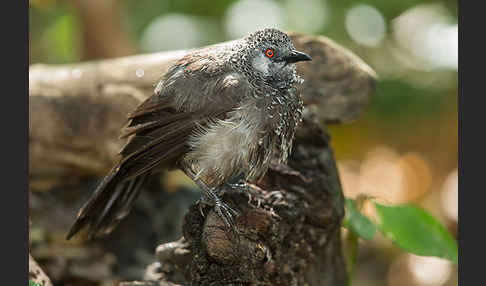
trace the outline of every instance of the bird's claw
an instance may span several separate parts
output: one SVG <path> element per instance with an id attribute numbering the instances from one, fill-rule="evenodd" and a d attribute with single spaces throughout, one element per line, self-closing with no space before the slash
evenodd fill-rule
<path id="1" fill-rule="evenodd" d="M 202 217 L 206 217 L 203 211 L 203 205 L 208 205 L 214 208 L 214 210 L 223 221 L 226 225 L 228 227 L 232 229 L 236 229 L 235 226 L 234 218 L 238 216 L 239 212 L 235 210 L 221 200 L 216 194 L 213 190 L 209 190 L 197 203 L 198 203 L 199 210 L 202 216 Z"/>
<path id="2" fill-rule="evenodd" d="M 247 190 L 248 186 L 248 184 L 244 181 L 240 181 L 236 183 L 229 183 L 227 184 L 230 188 L 235 189 L 240 189 Z"/>
<path id="3" fill-rule="evenodd" d="M 226 204 L 220 201 L 215 203 L 214 209 L 221 219 L 223 220 L 227 227 L 232 228 L 230 229 L 235 229 L 235 225 L 234 218 L 235 217 L 239 215 L 239 213 L 230 207 Z"/>
<path id="4" fill-rule="evenodd" d="M 205 216 L 203 209 L 203 204 L 207 204 L 207 202 L 206 202 L 201 199 L 197 201 L 198 207 L 199 210 L 202 217 L 204 218 Z"/>

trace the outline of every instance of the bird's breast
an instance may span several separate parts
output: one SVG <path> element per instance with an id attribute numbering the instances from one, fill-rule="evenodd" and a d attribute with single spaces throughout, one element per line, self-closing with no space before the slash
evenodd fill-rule
<path id="1" fill-rule="evenodd" d="M 291 150 L 293 138 L 294 138 L 295 130 L 300 122 L 302 121 L 303 107 L 303 102 L 300 96 L 292 89 L 274 93 L 266 107 L 266 116 L 268 119 L 269 124 L 267 126 L 268 132 L 272 132 L 277 139 L 275 145 L 275 157 L 281 162 L 285 162 Z"/>

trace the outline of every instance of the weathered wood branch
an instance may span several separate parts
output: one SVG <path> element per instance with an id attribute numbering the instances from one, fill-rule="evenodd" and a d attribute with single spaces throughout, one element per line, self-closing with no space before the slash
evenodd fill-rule
<path id="1" fill-rule="evenodd" d="M 120 148 L 125 141 L 118 139 L 119 131 L 126 119 L 126 115 L 139 103 L 153 93 L 154 87 L 160 77 L 176 60 L 184 55 L 187 51 L 174 51 L 67 65 L 50 65 L 36 64 L 31 66 L 29 72 L 29 94 L 30 176 L 31 188 L 47 189 L 59 184 L 74 183 L 84 176 L 102 176 L 112 165 Z M 313 61 L 298 65 L 298 70 L 304 76 L 303 94 L 309 111 L 315 113 L 321 121 L 334 123 L 351 120 L 357 117 L 368 103 L 375 86 L 375 74 L 365 63 L 352 53 L 325 37 L 293 34 L 293 41 L 298 49 L 308 53 L 312 56 Z"/>

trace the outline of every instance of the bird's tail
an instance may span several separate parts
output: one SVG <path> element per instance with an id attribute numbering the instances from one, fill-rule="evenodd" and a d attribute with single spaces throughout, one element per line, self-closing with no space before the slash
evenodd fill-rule
<path id="1" fill-rule="evenodd" d="M 94 193 L 79 211 L 77 217 L 66 238 L 68 240 L 82 229 L 87 227 L 87 234 L 89 239 L 99 235 L 110 233 L 113 229 L 123 218 L 127 216 L 140 192 L 142 186 L 145 182 L 149 174 L 145 173 L 133 178 L 127 180 L 119 173 L 119 169 L 115 166 L 97 187 Z"/>

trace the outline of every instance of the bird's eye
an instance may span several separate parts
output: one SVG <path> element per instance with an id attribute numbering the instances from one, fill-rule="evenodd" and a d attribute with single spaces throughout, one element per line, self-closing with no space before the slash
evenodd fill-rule
<path id="1" fill-rule="evenodd" d="M 274 55 L 274 50 L 270 48 L 269 48 L 265 51 L 265 55 L 269 58 L 272 58 Z"/>

